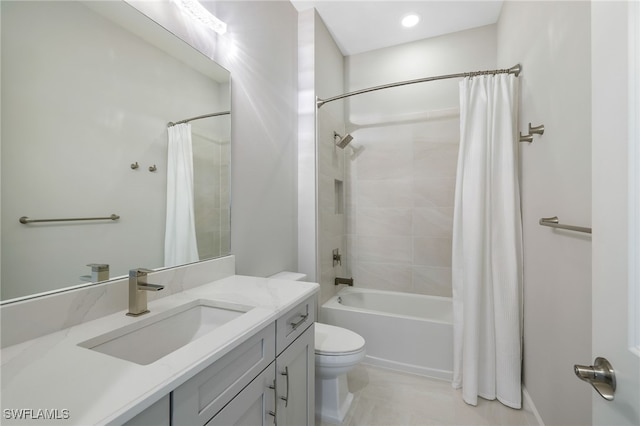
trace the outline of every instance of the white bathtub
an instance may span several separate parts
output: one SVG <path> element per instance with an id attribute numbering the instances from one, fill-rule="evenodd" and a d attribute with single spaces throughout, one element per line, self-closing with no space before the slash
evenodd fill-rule
<path id="1" fill-rule="evenodd" d="M 366 357 L 364 363 L 442 379 L 452 380 L 453 358 L 452 299 L 447 297 L 428 296 L 414 294 L 348 287 L 342 290 L 320 307 L 320 320 L 325 323 L 350 329 L 361 335 L 366 341 Z"/>

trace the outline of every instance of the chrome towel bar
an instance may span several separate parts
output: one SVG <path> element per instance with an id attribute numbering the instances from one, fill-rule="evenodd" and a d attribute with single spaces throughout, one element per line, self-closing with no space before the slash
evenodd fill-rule
<path id="1" fill-rule="evenodd" d="M 559 218 L 556 216 L 548 218 L 542 218 L 538 221 L 540 225 L 545 226 L 556 228 L 569 230 L 592 234 L 592 228 L 561 224 L 559 222 Z"/>
<path id="2" fill-rule="evenodd" d="M 101 217 L 79 218 L 71 218 L 49 219 L 29 219 L 28 217 L 24 216 L 19 219 L 19 222 L 23 224 L 42 222 L 51 222 L 74 221 L 79 221 L 102 220 L 112 220 L 114 221 L 120 219 L 120 215 L 112 214 L 107 217 Z"/>

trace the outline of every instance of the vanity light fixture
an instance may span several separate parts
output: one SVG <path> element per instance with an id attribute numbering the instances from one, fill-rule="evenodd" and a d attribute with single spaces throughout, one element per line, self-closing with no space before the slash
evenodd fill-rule
<path id="1" fill-rule="evenodd" d="M 209 12 L 198 0 L 173 0 L 174 3 L 187 15 L 191 17 L 191 18 L 212 29 L 217 33 L 222 35 L 227 32 L 227 27 L 226 23 L 222 21 Z"/>
<path id="2" fill-rule="evenodd" d="M 401 22 L 404 28 L 410 28 L 416 25 L 417 25 L 420 20 L 420 16 L 414 13 L 412 13 L 405 16 L 404 16 Z"/>

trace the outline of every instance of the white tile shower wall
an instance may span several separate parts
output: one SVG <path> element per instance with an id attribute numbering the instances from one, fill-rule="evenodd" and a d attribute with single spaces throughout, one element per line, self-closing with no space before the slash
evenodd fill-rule
<path id="1" fill-rule="evenodd" d="M 434 143 L 428 136 L 415 137 L 414 134 L 429 135 L 434 131 L 432 123 L 404 125 L 354 131 L 354 142 L 365 148 L 358 157 L 350 162 L 352 191 L 356 196 L 349 211 L 353 216 L 351 234 L 353 243 L 351 257 L 358 286 L 445 296 L 451 296 L 450 282 L 453 197 L 458 146 L 458 115 L 446 119 L 446 132 L 441 132 Z M 436 124 L 442 127 L 442 121 Z"/>
<path id="2" fill-rule="evenodd" d="M 451 297 L 451 257 L 453 205 L 459 136 L 458 86 L 456 79 L 385 90 L 350 99 L 347 125 L 354 137 L 352 145 L 358 151 L 345 150 L 348 201 L 347 206 L 348 258 L 357 286 Z M 496 66 L 495 26 L 476 29 L 347 57 L 347 82 L 349 91 L 375 85 L 427 76 L 482 69 L 490 69 Z M 383 65 L 393 63 L 393 67 Z"/>
<path id="3" fill-rule="evenodd" d="M 224 126 L 228 129 L 229 116 L 225 116 L 207 120 L 200 120 L 192 123 L 193 154 L 194 170 L 194 190 L 195 196 L 194 203 L 195 223 L 199 257 L 205 259 L 222 256 L 229 253 L 230 224 L 229 219 L 230 202 L 229 191 L 230 141 L 227 134 L 215 131 L 216 126 Z M 209 131 L 201 131 L 202 127 Z"/>

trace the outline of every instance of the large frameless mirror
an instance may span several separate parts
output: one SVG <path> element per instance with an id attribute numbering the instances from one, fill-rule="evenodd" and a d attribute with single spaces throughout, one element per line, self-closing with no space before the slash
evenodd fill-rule
<path id="1" fill-rule="evenodd" d="M 230 76 L 227 71 L 124 2 L 32 1 L 4 1 L 0 3 L 1 31 L 1 188 L 2 202 L 1 301 L 122 277 L 135 267 L 156 268 L 176 265 L 166 265 L 164 248 L 167 213 L 168 123 L 211 114 L 213 116 L 189 121 L 192 142 L 195 231 L 197 242 L 197 261 L 227 255 L 230 250 Z"/>

